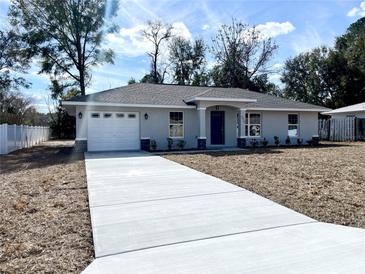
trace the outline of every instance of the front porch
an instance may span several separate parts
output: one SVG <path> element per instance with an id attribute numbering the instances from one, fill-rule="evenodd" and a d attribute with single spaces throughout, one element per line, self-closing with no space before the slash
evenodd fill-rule
<path id="1" fill-rule="evenodd" d="M 202 107 L 202 106 L 197 107 L 199 123 L 199 135 L 197 139 L 197 147 L 199 150 L 221 148 L 230 148 L 235 147 L 242 148 L 246 147 L 246 138 L 247 140 L 245 125 L 246 127 L 246 117 L 247 109 L 246 111 L 247 104 L 232 105 L 226 104 L 221 104 L 217 105 L 216 102 L 214 105 Z"/>

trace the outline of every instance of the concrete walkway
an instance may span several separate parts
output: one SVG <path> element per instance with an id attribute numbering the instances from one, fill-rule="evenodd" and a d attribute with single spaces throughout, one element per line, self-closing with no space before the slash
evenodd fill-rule
<path id="1" fill-rule="evenodd" d="M 365 265 L 365 230 L 321 223 L 239 187 L 160 157 L 140 152 L 133 153 L 86 153 L 86 166 L 91 216 L 96 259 L 92 263 L 83 273 L 87 274 L 96 273 L 156 273 L 160 274 L 183 273 L 364 273 Z"/>

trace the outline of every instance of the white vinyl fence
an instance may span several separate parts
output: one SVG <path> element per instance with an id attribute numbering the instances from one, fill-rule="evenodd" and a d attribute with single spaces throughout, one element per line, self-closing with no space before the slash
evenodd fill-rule
<path id="1" fill-rule="evenodd" d="M 16 150 L 33 146 L 49 139 L 49 127 L 36 126 L 16 125 L 0 124 L 0 154 L 7 154 L 11 152 Z"/>

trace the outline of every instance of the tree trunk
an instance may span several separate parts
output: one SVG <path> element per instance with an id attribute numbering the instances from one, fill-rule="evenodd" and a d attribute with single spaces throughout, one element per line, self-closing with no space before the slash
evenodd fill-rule
<path id="1" fill-rule="evenodd" d="M 154 83 L 156 83 L 157 85 L 158 81 L 158 77 L 157 66 L 158 50 L 157 46 L 156 44 L 156 48 L 154 56 L 153 73 Z"/>
<path id="2" fill-rule="evenodd" d="M 80 83 L 80 87 L 81 95 L 84 96 L 85 94 L 85 74 L 83 69 L 80 69 L 79 72 L 80 80 L 79 85 Z"/>

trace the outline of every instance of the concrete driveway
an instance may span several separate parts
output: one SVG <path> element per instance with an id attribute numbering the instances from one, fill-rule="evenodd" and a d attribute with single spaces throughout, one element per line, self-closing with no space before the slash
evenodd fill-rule
<path id="1" fill-rule="evenodd" d="M 83 273 L 157 273 L 161 274 L 182 273 L 364 273 L 365 265 L 365 230 L 321 223 L 239 187 L 160 157 L 141 152 L 123 153 L 86 153 L 86 166 L 95 253 L 96 259 Z"/>

